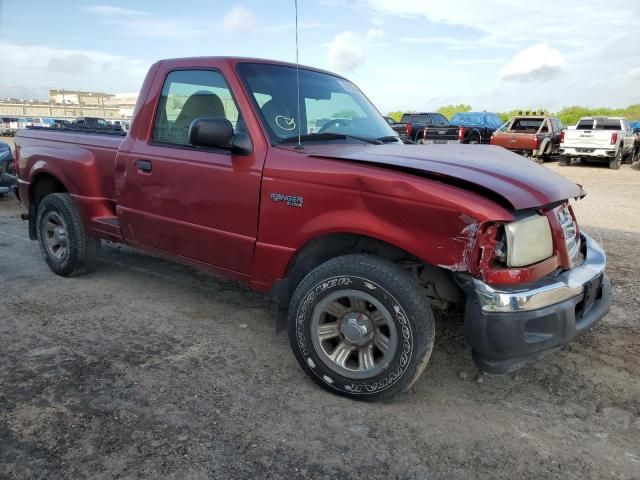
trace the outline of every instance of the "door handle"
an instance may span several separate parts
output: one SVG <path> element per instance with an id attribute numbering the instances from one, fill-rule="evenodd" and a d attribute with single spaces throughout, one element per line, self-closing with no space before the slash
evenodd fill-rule
<path id="1" fill-rule="evenodd" d="M 149 173 L 152 171 L 152 161 L 148 160 L 139 159 L 135 162 L 138 168 L 138 169 L 144 172 Z"/>

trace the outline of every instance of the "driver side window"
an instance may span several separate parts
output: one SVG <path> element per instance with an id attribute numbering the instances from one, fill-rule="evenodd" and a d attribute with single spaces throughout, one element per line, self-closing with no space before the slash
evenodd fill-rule
<path id="1" fill-rule="evenodd" d="M 208 70 L 179 70 L 168 73 L 163 87 L 157 110 L 152 138 L 156 141 L 181 146 L 190 146 L 188 138 L 189 127 L 194 120 L 200 117 L 223 117 L 230 121 L 236 131 L 242 127 L 242 121 L 239 117 L 238 110 L 229 88 L 224 78 L 220 72 Z"/>

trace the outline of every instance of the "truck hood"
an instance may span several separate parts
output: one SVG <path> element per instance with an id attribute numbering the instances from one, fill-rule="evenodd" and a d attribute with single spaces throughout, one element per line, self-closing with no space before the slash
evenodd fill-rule
<path id="1" fill-rule="evenodd" d="M 583 197 L 585 193 L 582 187 L 545 167 L 502 148 L 488 145 L 402 145 L 398 144 L 376 145 L 307 145 L 303 146 L 306 154 L 315 157 L 368 163 L 399 170 L 403 170 L 452 184 L 501 197 L 516 210 L 534 208 L 573 198 Z"/>

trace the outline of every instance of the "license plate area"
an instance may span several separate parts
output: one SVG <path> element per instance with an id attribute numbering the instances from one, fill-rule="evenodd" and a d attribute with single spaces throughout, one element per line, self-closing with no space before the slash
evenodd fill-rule
<path id="1" fill-rule="evenodd" d="M 603 275 L 601 274 L 585 284 L 584 289 L 584 296 L 582 304 L 581 318 L 588 314 L 601 294 L 601 290 Z"/>

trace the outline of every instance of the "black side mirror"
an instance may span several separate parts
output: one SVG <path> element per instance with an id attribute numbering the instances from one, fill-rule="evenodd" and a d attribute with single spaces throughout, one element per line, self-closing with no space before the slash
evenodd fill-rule
<path id="1" fill-rule="evenodd" d="M 238 154 L 249 154 L 252 150 L 252 144 L 249 136 L 240 132 L 234 135 L 234 130 L 230 121 L 225 118 L 219 117 L 201 117 L 192 121 L 190 125 L 188 135 L 189 143 L 195 146 L 226 149 Z"/>

